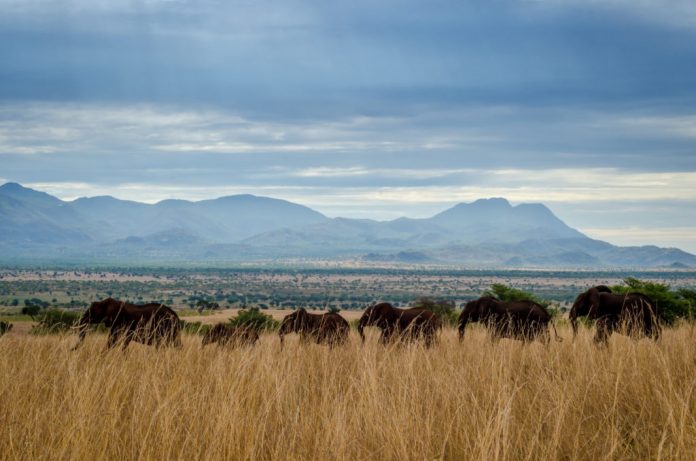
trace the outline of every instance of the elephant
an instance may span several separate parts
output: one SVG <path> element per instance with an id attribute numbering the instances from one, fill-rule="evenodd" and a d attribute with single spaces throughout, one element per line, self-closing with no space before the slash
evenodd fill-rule
<path id="1" fill-rule="evenodd" d="M 542 306 L 535 302 L 526 300 L 514 301 L 503 301 L 491 296 L 485 296 L 475 300 L 469 301 L 465 306 L 460 315 L 458 324 L 459 340 L 463 340 L 467 322 L 480 322 L 486 325 L 493 340 L 508 338 L 527 342 L 539 339 L 548 344 L 550 340 L 549 323 L 553 328 L 556 341 L 563 341 L 558 335 L 549 312 Z"/>
<path id="2" fill-rule="evenodd" d="M 284 335 L 294 332 L 299 334 L 303 342 L 312 339 L 318 344 L 326 343 L 331 346 L 341 345 L 347 341 L 350 327 L 347 321 L 341 316 L 335 313 L 315 314 L 308 313 L 303 307 L 295 311 L 284 318 L 279 329 L 279 336 L 282 347 L 284 341 Z"/>
<path id="3" fill-rule="evenodd" d="M 177 314 L 170 308 L 162 304 L 156 303 L 137 305 L 109 298 L 99 301 L 93 302 L 85 312 L 75 327 L 79 332 L 79 340 L 72 350 L 77 349 L 85 339 L 88 325 L 93 324 L 105 323 L 110 330 L 106 348 L 112 348 L 122 339 L 124 351 L 129 343 L 134 340 L 143 344 L 156 346 L 171 345 L 181 347 L 180 331 L 181 327 Z"/>
<path id="4" fill-rule="evenodd" d="M 0 336 L 5 335 L 3 334 L 7 333 L 12 330 L 13 326 L 13 324 L 8 322 L 2 321 L 0 321 Z"/>
<path id="5" fill-rule="evenodd" d="M 381 302 L 368 307 L 360 318 L 358 325 L 358 331 L 363 342 L 365 341 L 364 328 L 368 326 L 374 326 L 381 329 L 381 335 L 380 340 L 383 345 L 396 338 L 404 340 L 414 340 L 420 337 L 424 339 L 426 347 L 432 346 L 436 338 L 437 330 L 441 328 L 441 324 L 437 315 L 431 311 L 420 308 L 400 309 L 387 302 Z"/>
<path id="6" fill-rule="evenodd" d="M 639 293 L 616 294 L 612 292 L 610 288 L 601 285 L 589 289 L 585 292 L 578 295 L 571 309 L 569 315 L 574 337 L 576 336 L 578 331 L 577 318 L 584 316 L 596 322 L 597 330 L 593 341 L 598 344 L 606 345 L 609 337 L 614 331 L 622 330 L 633 338 L 643 336 L 657 340 L 661 337 L 661 328 L 659 322 L 659 313 L 656 305 L 649 296 Z"/>
<path id="7" fill-rule="evenodd" d="M 202 347 L 215 342 L 220 346 L 229 344 L 236 345 L 253 345 L 259 340 L 259 335 L 255 328 L 244 326 L 233 326 L 223 323 L 218 323 L 206 332 L 202 340 Z"/>

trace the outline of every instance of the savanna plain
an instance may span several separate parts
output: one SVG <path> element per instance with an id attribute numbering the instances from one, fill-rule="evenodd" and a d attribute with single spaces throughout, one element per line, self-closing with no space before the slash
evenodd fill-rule
<path id="1" fill-rule="evenodd" d="M 473 328 L 460 345 L 454 330 L 445 329 L 437 346 L 429 350 L 417 345 L 382 347 L 372 335 L 363 346 L 355 334 L 347 347 L 334 348 L 289 341 L 281 351 L 275 335 L 264 335 L 257 347 L 234 349 L 201 346 L 197 336 L 185 335 L 183 349 L 158 350 L 135 344 L 126 351 L 104 351 L 105 335 L 93 334 L 84 348 L 71 353 L 74 337 L 9 335 L 0 342 L 0 422 L 0 456 L 4 459 L 530 459 L 691 459 L 696 451 L 696 352 L 692 327 L 686 325 L 667 330 L 659 344 L 615 336 L 607 349 L 598 349 L 592 344 L 590 331 L 583 331 L 574 342 L 568 329 L 560 329 L 566 341 L 547 346 L 503 340 L 493 344 L 482 330 Z"/>
<path id="2" fill-rule="evenodd" d="M 524 344 L 506 339 L 493 342 L 480 326 L 469 327 L 461 343 L 454 328 L 446 325 L 433 349 L 417 344 L 379 345 L 377 331 L 370 331 L 363 345 L 354 330 L 347 345 L 334 348 L 301 342 L 292 336 L 281 350 L 277 335 L 266 332 L 254 347 L 202 347 L 199 335 L 185 332 L 182 348 L 155 348 L 133 344 L 126 350 L 105 350 L 106 334 L 90 333 L 83 348 L 71 352 L 77 338 L 72 334 L 33 335 L 19 329 L 0 337 L 0 459 L 384 459 L 568 460 L 579 459 L 693 459 L 696 448 L 696 354 L 694 325 L 684 321 L 665 329 L 659 343 L 614 335 L 605 349 L 594 346 L 592 328 L 582 327 L 576 340 L 562 318 L 556 320 L 562 342 Z"/>

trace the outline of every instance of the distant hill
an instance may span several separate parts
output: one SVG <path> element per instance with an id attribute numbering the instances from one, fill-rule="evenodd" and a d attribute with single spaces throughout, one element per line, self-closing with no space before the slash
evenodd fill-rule
<path id="1" fill-rule="evenodd" d="M 66 201 L 12 182 L 0 187 L 0 262 L 34 260 L 141 262 L 214 261 L 244 261 L 329 258 L 356 258 L 371 262 L 461 265 L 475 267 L 557 267 L 580 268 L 634 267 L 696 267 L 696 256 L 677 249 L 651 246 L 621 247 L 590 238 L 565 224 L 543 204 L 522 204 L 513 206 L 503 198 L 482 199 L 471 203 L 462 203 L 426 219 L 401 218 L 390 221 L 338 218 L 331 219 L 307 207 L 282 200 L 250 195 L 237 195 L 202 201 L 166 200 L 152 205 L 102 196 Z"/>
<path id="2" fill-rule="evenodd" d="M 0 219 L 7 224 L 7 232 L 0 233 L 0 240 L 7 242 L 41 243 L 49 241 L 69 245 L 80 239 L 103 243 L 121 240 L 131 237 L 144 237 L 176 229 L 185 231 L 205 241 L 230 243 L 278 228 L 309 225 L 327 220 L 325 216 L 306 207 L 282 200 L 246 195 L 240 195 L 196 202 L 180 200 L 165 200 L 153 205 L 117 199 L 109 196 L 82 198 L 72 201 L 62 201 L 45 193 L 26 188 L 14 183 L 8 183 L 0 187 Z"/>

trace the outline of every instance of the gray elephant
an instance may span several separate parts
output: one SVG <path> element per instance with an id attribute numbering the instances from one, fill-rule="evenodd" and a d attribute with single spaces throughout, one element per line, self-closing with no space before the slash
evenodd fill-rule
<path id="1" fill-rule="evenodd" d="M 12 330 L 13 326 L 13 324 L 4 321 L 0 321 L 0 336 L 1 336 L 8 332 Z"/>
<path id="2" fill-rule="evenodd" d="M 661 337 L 661 330 L 657 306 L 653 300 L 646 295 L 639 293 L 615 294 L 608 287 L 601 285 L 589 289 L 577 297 L 569 313 L 569 317 L 573 331 L 574 337 L 578 334 L 577 318 L 583 316 L 595 321 L 597 330 L 594 339 L 596 343 L 606 345 L 611 334 L 618 330 L 622 330 L 634 338 L 643 336 L 657 340 Z"/>
<path id="3" fill-rule="evenodd" d="M 124 350 L 132 340 L 143 344 L 156 346 L 169 345 L 181 346 L 180 332 L 181 326 L 177 314 L 170 308 L 162 304 L 154 303 L 139 305 L 108 298 L 101 301 L 94 302 L 84 313 L 76 327 L 79 333 L 79 340 L 72 350 L 77 349 L 85 339 L 88 325 L 93 324 L 105 323 L 110 329 L 107 345 L 109 349 L 122 340 Z"/>
<path id="4" fill-rule="evenodd" d="M 485 296 L 475 300 L 468 302 L 459 317 L 459 339 L 463 339 L 466 326 L 469 322 L 481 322 L 487 327 L 493 340 L 504 338 L 516 339 L 526 342 L 539 339 L 546 343 L 550 341 L 549 324 L 553 327 L 556 340 L 561 341 L 553 324 L 551 314 L 542 306 L 532 301 L 525 300 L 505 302 L 490 296 Z"/>
<path id="5" fill-rule="evenodd" d="M 363 342 L 365 341 L 364 328 L 368 326 L 377 326 L 381 331 L 380 341 L 385 344 L 396 338 L 403 340 L 414 340 L 420 337 L 424 339 L 426 347 L 431 347 L 436 339 L 436 333 L 441 327 L 440 320 L 436 314 L 426 309 L 419 308 L 399 309 L 389 303 L 383 302 L 368 307 L 360 318 L 358 325 L 358 330 Z"/>

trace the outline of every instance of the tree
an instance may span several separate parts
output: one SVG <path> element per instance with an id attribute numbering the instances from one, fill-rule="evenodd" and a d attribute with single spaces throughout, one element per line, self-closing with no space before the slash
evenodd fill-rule
<path id="1" fill-rule="evenodd" d="M 688 313 L 689 318 L 693 319 L 696 315 L 696 290 L 682 288 L 676 291 L 679 297 L 688 307 L 689 312 Z"/>
<path id="2" fill-rule="evenodd" d="M 492 296 L 502 301 L 508 302 L 519 301 L 532 301 L 544 307 L 554 318 L 560 311 L 557 307 L 553 307 L 552 303 L 529 292 L 497 283 L 492 285 L 489 290 L 484 291 L 483 296 Z"/>
<path id="3" fill-rule="evenodd" d="M 219 309 L 220 305 L 216 302 L 211 302 L 207 300 L 203 299 L 199 299 L 196 304 L 196 308 L 197 307 L 199 312 L 201 312 L 206 309 L 213 310 Z"/>
<path id="4" fill-rule="evenodd" d="M 23 304 L 27 307 L 34 306 L 36 306 L 40 308 L 48 308 L 50 304 L 49 303 L 38 298 L 33 298 L 29 299 L 25 299 Z"/>
<path id="5" fill-rule="evenodd" d="M 633 292 L 644 294 L 651 298 L 655 303 L 661 319 L 667 324 L 671 324 L 681 318 L 692 318 L 696 312 L 696 294 L 693 290 L 683 289 L 676 291 L 671 290 L 670 285 L 647 281 L 643 281 L 635 278 L 629 277 L 624 280 L 624 285 L 611 286 L 612 292 L 620 294 L 625 294 Z"/>
<path id="6" fill-rule="evenodd" d="M 67 331 L 78 322 L 81 316 L 80 313 L 57 309 L 46 309 L 40 312 L 38 325 L 34 326 L 31 333 L 38 334 L 55 333 Z"/>
<path id="7" fill-rule="evenodd" d="M 242 326 L 254 329 L 258 331 L 269 330 L 274 330 L 278 328 L 279 324 L 272 316 L 263 313 L 257 308 L 241 309 L 235 317 L 231 318 L 229 321 L 232 326 Z"/>
<path id="8" fill-rule="evenodd" d="M 30 316 L 35 321 L 34 317 L 39 314 L 40 310 L 40 307 L 36 305 L 30 305 L 23 307 L 21 310 L 21 314 Z"/>
<path id="9" fill-rule="evenodd" d="M 413 307 L 425 309 L 437 314 L 443 323 L 454 325 L 458 320 L 458 316 L 455 310 L 456 306 L 454 301 L 443 299 L 435 299 L 428 297 L 420 297 L 413 303 Z"/>
<path id="10" fill-rule="evenodd" d="M 535 295 L 513 287 L 509 287 L 503 284 L 496 283 L 496 284 L 491 285 L 490 289 L 485 291 L 482 295 L 487 296 L 492 296 L 502 301 L 530 301 L 535 302 L 547 308 L 552 304 L 548 301 L 540 298 Z"/>

